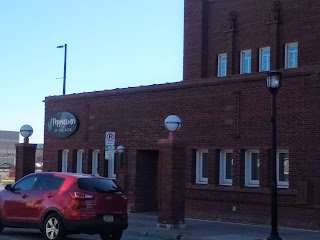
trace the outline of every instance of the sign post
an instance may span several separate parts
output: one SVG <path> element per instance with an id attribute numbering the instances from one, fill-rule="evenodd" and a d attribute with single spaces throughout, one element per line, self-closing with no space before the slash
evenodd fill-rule
<path id="1" fill-rule="evenodd" d="M 115 132 L 106 132 L 105 143 L 105 159 L 110 161 L 114 161 L 115 145 Z"/>

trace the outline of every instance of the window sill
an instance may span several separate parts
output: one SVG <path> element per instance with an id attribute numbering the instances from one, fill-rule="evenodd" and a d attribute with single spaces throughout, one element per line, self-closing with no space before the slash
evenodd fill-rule
<path id="1" fill-rule="evenodd" d="M 209 183 L 207 182 L 202 181 L 199 181 L 195 182 L 195 184 L 200 185 L 207 185 Z"/>

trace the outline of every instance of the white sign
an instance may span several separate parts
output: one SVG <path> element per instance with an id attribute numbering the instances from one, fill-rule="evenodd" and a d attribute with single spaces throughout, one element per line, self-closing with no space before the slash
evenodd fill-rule
<path id="1" fill-rule="evenodd" d="M 109 160 L 114 161 L 115 145 L 115 132 L 106 132 L 105 143 L 105 159 Z"/>
<path id="2" fill-rule="evenodd" d="M 110 146 L 106 145 L 105 148 L 106 146 L 105 153 L 105 159 L 110 160 L 114 160 L 114 155 L 115 151 L 114 146 Z"/>
<path id="3" fill-rule="evenodd" d="M 115 132 L 106 132 L 105 144 L 107 145 L 111 145 L 114 146 L 115 144 Z"/>

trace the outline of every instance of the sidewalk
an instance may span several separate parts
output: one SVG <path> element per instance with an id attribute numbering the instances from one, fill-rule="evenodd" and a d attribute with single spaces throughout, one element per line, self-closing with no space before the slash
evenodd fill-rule
<path id="1" fill-rule="evenodd" d="M 129 213 L 129 228 L 124 232 L 124 236 L 129 235 L 142 236 L 138 239 L 153 240 L 151 239 L 178 240 L 252 240 L 265 240 L 270 235 L 270 226 L 263 226 L 243 224 L 238 224 L 221 222 L 209 221 L 190 219 L 186 219 L 186 228 L 184 229 L 167 230 L 163 229 L 157 229 L 157 217 L 156 213 Z M 278 231 L 280 237 L 284 240 L 320 240 L 320 231 L 314 231 L 295 229 L 279 228 Z"/>

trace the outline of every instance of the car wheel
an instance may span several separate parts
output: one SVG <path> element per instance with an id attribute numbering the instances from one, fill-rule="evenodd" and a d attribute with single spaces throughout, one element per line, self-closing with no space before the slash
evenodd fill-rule
<path id="1" fill-rule="evenodd" d="M 64 229 L 63 223 L 61 219 L 58 214 L 54 213 L 51 213 L 46 219 L 43 226 L 43 234 L 45 239 L 50 240 L 59 240 L 63 239 L 65 234 Z"/>
<path id="2" fill-rule="evenodd" d="M 100 236 L 102 240 L 120 240 L 122 236 L 122 231 L 118 231 L 120 232 L 106 233 L 101 233 Z"/>

